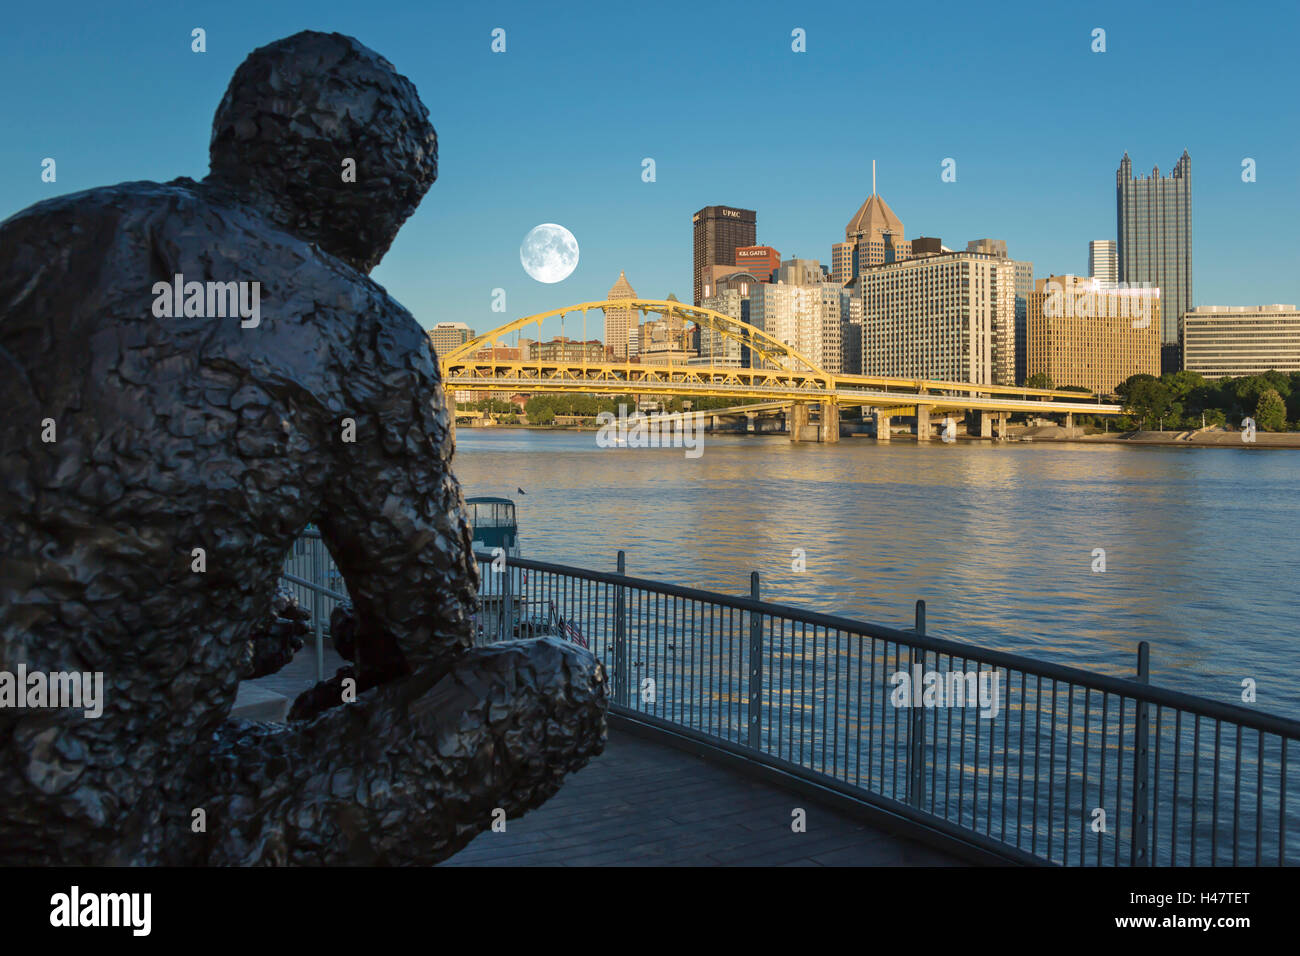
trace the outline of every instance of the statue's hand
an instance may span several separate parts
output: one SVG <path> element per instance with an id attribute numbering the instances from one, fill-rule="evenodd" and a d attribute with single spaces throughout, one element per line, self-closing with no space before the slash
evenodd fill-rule
<path id="1" fill-rule="evenodd" d="M 208 862 L 216 864 L 429 864 L 445 859 L 493 824 L 494 815 L 516 816 L 539 805 L 558 790 L 565 774 L 578 769 L 605 748 L 607 691 L 603 667 L 588 651 L 553 637 L 529 641 L 512 641 L 467 651 L 437 673 L 429 667 L 376 688 L 349 705 L 333 708 L 290 730 L 244 724 L 217 751 L 214 770 L 219 792 L 208 832 L 218 835 L 210 846 Z"/>

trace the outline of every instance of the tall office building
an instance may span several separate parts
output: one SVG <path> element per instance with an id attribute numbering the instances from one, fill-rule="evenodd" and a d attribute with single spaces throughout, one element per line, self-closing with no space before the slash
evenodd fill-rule
<path id="1" fill-rule="evenodd" d="M 794 349 L 819 368 L 832 372 L 842 372 L 842 333 L 850 307 L 850 293 L 837 283 L 816 281 L 805 284 L 788 284 L 779 280 L 773 283 L 761 283 L 751 288 L 749 313 L 751 324 Z M 788 262 L 808 262 L 812 260 L 788 260 Z M 822 275 L 818 265 L 817 276 Z"/>
<path id="2" fill-rule="evenodd" d="M 866 267 L 854 281 L 854 293 L 862 299 L 862 374 L 957 381 L 981 384 L 1013 384 L 1015 286 L 1012 259 L 982 253 L 948 252 Z"/>
<path id="3" fill-rule="evenodd" d="M 709 267 L 717 265 L 735 265 L 737 248 L 756 246 L 756 211 L 723 206 L 708 206 L 693 214 L 694 252 L 694 304 L 699 305 L 704 294 L 703 288 Z"/>
<path id="4" fill-rule="evenodd" d="M 968 252 L 980 253 L 1008 259 L 1013 269 L 1014 300 L 1013 329 L 1011 334 L 1012 348 L 1008 350 L 999 346 L 997 355 L 998 379 L 1001 384 L 1022 384 L 1026 378 L 1027 322 L 1027 303 L 1029 294 L 1033 291 L 1033 262 L 1009 259 L 1006 240 L 985 239 L 969 241 L 966 248 Z M 998 336 L 999 343 L 1007 341 L 1006 336 Z M 916 253 L 917 243 L 913 242 L 913 252 Z"/>
<path id="5" fill-rule="evenodd" d="M 845 227 L 845 240 L 832 246 L 831 280 L 842 285 L 846 284 L 867 267 L 908 258 L 912 253 L 911 243 L 905 240 L 903 224 L 884 200 L 874 192 L 873 182 L 873 193 L 863 203 Z"/>
<path id="6" fill-rule="evenodd" d="M 1092 280 L 1067 275 L 1039 279 L 1029 297 L 1028 320 L 1029 345 L 1027 367 L 1029 375 L 1045 373 L 1054 386 L 1082 386 L 1097 394 L 1113 394 L 1116 386 L 1135 374 L 1159 375 L 1160 362 L 1161 292 L 1155 289 L 1107 289 Z"/>
<path id="7" fill-rule="evenodd" d="M 1158 288 L 1161 292 L 1162 318 L 1162 371 L 1176 371 L 1181 365 L 1180 345 L 1182 315 L 1193 306 L 1191 177 L 1189 156 L 1185 149 L 1169 177 L 1161 177 L 1158 167 L 1154 168 L 1150 177 L 1133 177 L 1131 159 L 1126 152 L 1117 171 L 1117 252 L 1119 281 L 1129 286 Z"/>
<path id="8" fill-rule="evenodd" d="M 1300 372 L 1300 313 L 1295 305 L 1278 304 L 1248 307 L 1197 307 L 1186 312 L 1184 322 L 1184 368 L 1199 373 L 1208 379 L 1257 375 L 1272 370 L 1288 373 Z"/>
<path id="9" fill-rule="evenodd" d="M 628 359 L 630 354 L 635 354 L 635 346 L 631 344 L 631 340 L 638 333 L 639 314 L 635 309 L 611 307 L 605 311 L 604 343 L 612 350 L 612 355 L 616 361 Z M 625 276 L 624 272 L 620 270 L 620 275 L 607 296 L 608 300 L 631 299 L 636 298 L 636 294 Z"/>
<path id="10" fill-rule="evenodd" d="M 1118 282 L 1118 263 L 1115 240 L 1092 240 L 1089 244 L 1089 256 L 1088 269 L 1090 278 L 1097 281 L 1102 288 L 1114 288 Z"/>

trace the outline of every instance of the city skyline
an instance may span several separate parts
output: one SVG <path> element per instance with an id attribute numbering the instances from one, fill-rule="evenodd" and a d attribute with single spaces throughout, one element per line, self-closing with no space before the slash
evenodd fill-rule
<path id="1" fill-rule="evenodd" d="M 1297 153 L 1297 132 L 1278 120 L 1288 54 L 1282 31 L 1259 32 L 1248 12 L 1229 18 L 1190 9 L 1173 18 L 1102 3 L 1085 18 L 1020 5 L 989 12 L 958 8 L 925 20 L 901 10 L 864 13 L 845 6 L 807 14 L 758 4 L 742 22 L 711 11 L 692 11 L 687 32 L 677 18 L 598 10 L 563 24 L 523 5 L 494 7 L 491 21 L 464 11 L 411 11 L 393 18 L 328 2 L 259 12 L 244 26 L 239 2 L 208 28 L 207 53 L 190 52 L 191 22 L 73 4 L 57 23 L 38 10 L 15 10 L 0 41 L 0 76 L 27 94 L 6 106 L 8 127 L 24 131 L 0 144 L 0 218 L 44 198 L 130 179 L 206 175 L 207 128 L 233 66 L 252 48 L 301 26 L 305 14 L 319 28 L 353 33 L 380 49 L 420 88 L 440 137 L 441 177 L 373 276 L 427 328 L 451 320 L 486 330 L 501 320 L 599 297 L 621 269 L 646 296 L 692 298 L 687 216 L 710 204 L 757 210 L 757 242 L 779 248 L 782 257 L 829 261 L 846 219 L 871 191 L 871 161 L 878 161 L 878 190 L 917 236 L 938 236 L 952 249 L 984 235 L 1005 239 L 1014 258 L 1034 261 L 1036 274 L 1087 273 L 1087 242 L 1115 234 L 1112 175 L 1125 150 L 1140 170 L 1167 164 L 1185 149 L 1196 161 L 1194 305 L 1249 305 L 1296 301 L 1296 249 L 1287 212 L 1300 206 L 1300 184 L 1283 173 Z M 720 109 L 692 110 L 698 78 L 632 68 L 597 77 L 583 51 L 617 33 L 647 55 L 663 44 L 687 51 L 709 80 L 768 83 L 771 117 L 824 100 L 826 74 L 858 89 L 882 68 L 910 78 L 872 101 L 867 117 L 820 126 L 818 138 L 755 136 L 754 117 Z M 518 265 L 518 241 L 540 222 L 558 222 L 575 232 L 583 257 L 571 278 L 551 286 L 533 282 Z M 984 123 L 974 102 L 960 99 L 972 76 L 1013 96 L 1027 129 Z M 1182 94 L 1154 115 L 1131 90 L 1164 84 L 1179 74 Z M 1232 85 L 1187 66 L 1206 55 L 1234 69 Z M 866 72 L 855 52 L 868 34 L 883 61 Z M 58 160 L 58 182 L 41 183 L 41 160 Z M 507 29 L 507 52 L 490 53 L 491 30 Z M 790 31 L 807 31 L 807 53 L 791 52 Z M 1107 29 L 1107 52 L 1091 52 L 1093 28 Z M 122 61 L 122 49 L 149 49 L 148 62 Z M 1241 181 L 1246 157 L 1258 163 L 1256 182 Z M 506 290 L 505 314 L 490 311 L 497 288 Z M 943 160 L 955 159 L 956 182 L 941 180 Z M 654 182 L 644 181 L 644 159 L 653 159 Z"/>

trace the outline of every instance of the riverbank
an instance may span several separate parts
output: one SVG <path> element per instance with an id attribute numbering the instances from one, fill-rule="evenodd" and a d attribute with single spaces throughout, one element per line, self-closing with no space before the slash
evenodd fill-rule
<path id="1" fill-rule="evenodd" d="M 1244 442 L 1240 431 L 1210 428 L 1204 430 L 1116 432 L 1070 436 L 1063 426 L 1038 426 L 1010 430 L 1011 439 L 1023 442 L 1044 442 L 1082 444 L 1120 444 L 1213 447 L 1237 447 L 1300 448 L 1300 432 L 1284 432 L 1276 433 L 1256 431 L 1254 443 Z"/>
<path id="2" fill-rule="evenodd" d="M 1113 432 L 1070 436 L 1063 426 L 1011 426 L 1008 440 L 1027 443 L 1112 444 L 1155 445 L 1186 447 L 1237 447 L 1253 444 L 1242 441 L 1241 431 L 1216 429 L 1189 431 L 1153 431 Z M 598 425 L 474 425 L 461 423 L 456 428 L 488 431 L 517 429 L 542 432 L 594 432 L 600 430 Z M 1253 447 L 1300 449 L 1300 432 L 1271 433 L 1257 431 Z M 764 437 L 785 434 L 781 432 L 747 433 L 723 428 L 716 433 L 722 435 L 755 434 Z M 869 433 L 852 432 L 844 434 L 843 438 L 872 438 Z M 991 441 L 959 434 L 960 441 Z M 904 441 L 915 437 L 897 433 L 893 439 Z"/>

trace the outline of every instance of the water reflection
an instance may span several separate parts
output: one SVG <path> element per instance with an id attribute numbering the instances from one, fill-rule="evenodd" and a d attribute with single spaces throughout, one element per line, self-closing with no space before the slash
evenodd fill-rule
<path id="1" fill-rule="evenodd" d="M 525 556 L 613 570 L 618 549 L 627 551 L 628 573 L 733 593 L 749 593 L 749 570 L 759 570 L 766 599 L 888 624 L 910 626 L 914 599 L 926 599 L 930 633 L 1113 674 L 1132 674 L 1138 640 L 1150 641 L 1153 682 L 1239 704 L 1242 679 L 1257 680 L 1260 709 L 1300 718 L 1300 671 L 1293 597 L 1300 560 L 1300 451 L 1043 445 L 889 445 L 849 438 L 837 445 L 794 445 L 783 437 L 707 436 L 702 458 L 687 459 L 681 449 L 598 449 L 594 433 L 461 429 L 454 467 L 468 494 L 503 494 L 517 499 Z M 1105 549 L 1106 573 L 1091 571 L 1096 548 Z M 793 550 L 806 551 L 806 571 L 792 572 Z"/>

